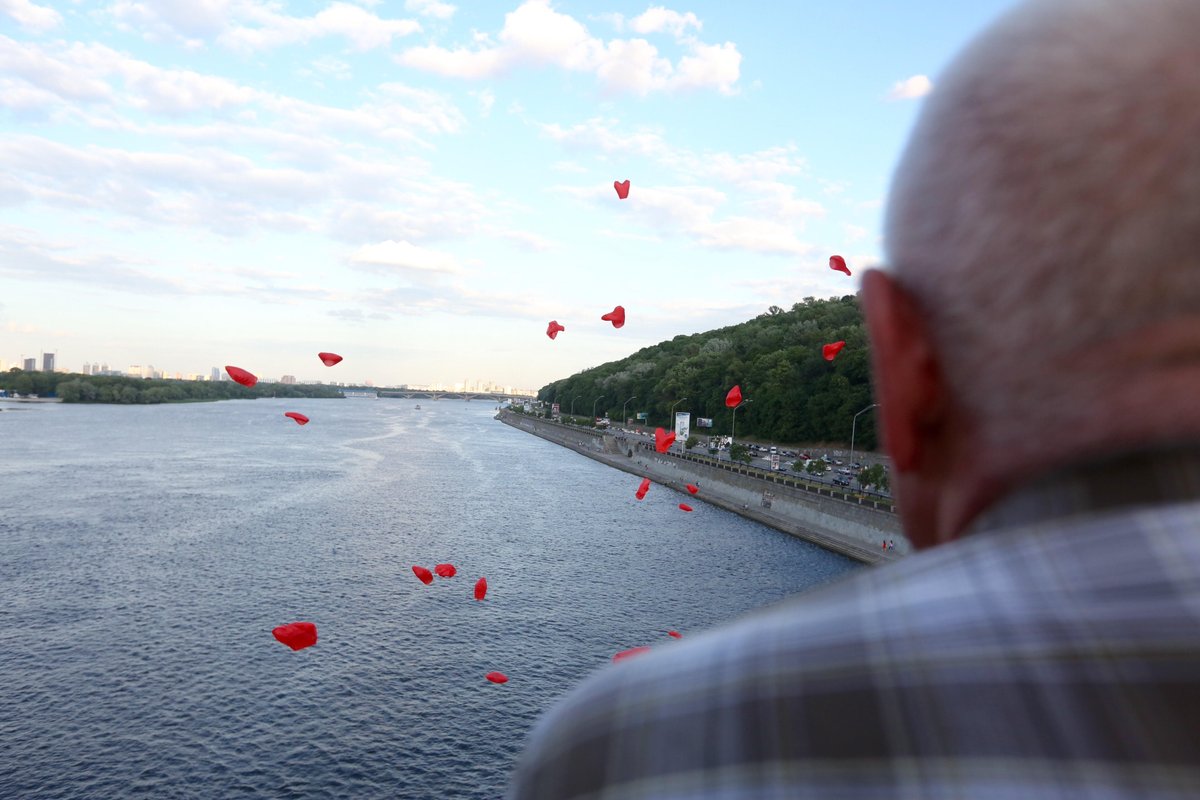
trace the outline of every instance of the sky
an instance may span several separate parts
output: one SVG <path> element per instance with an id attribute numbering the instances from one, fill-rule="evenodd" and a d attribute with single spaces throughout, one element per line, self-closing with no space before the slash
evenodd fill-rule
<path id="1" fill-rule="evenodd" d="M 530 389 L 664 340 L 745 321 L 773 306 L 857 292 L 859 271 L 882 262 L 881 222 L 889 179 L 921 104 L 952 55 L 1013 0 L 673 1 L 668 5 L 608 0 L 276 2 L 272 0 L 114 0 L 107 2 L 0 0 L 0 360 L 58 352 L 57 364 L 78 371 L 86 361 L 207 374 L 213 366 L 235 364 L 265 377 L 420 385 L 480 380 Z M 621 303 L 628 322 L 618 331 L 599 318 Z M 832 253 L 845 256 L 853 278 L 827 268 Z M 338 351 L 346 360 L 327 370 L 316 352 Z M 551 318 L 567 328 L 552 342 L 544 333 Z M 629 197 L 619 200 L 612 182 L 629 179 Z"/>

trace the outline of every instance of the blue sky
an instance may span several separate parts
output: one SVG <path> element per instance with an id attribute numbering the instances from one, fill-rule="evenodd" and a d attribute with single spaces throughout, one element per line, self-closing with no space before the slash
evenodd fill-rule
<path id="1" fill-rule="evenodd" d="M 668 338 L 750 319 L 770 306 L 857 291 L 859 269 L 881 261 L 880 225 L 888 179 L 920 104 L 950 56 L 1012 0 L 885 2 L 519 2 L 268 2 L 264 0 L 184 0 L 38 3 L 33 0 L 0 0 L 0 360 L 57 350 L 60 366 L 147 364 L 184 375 L 234 363 L 266 377 L 423 384 L 478 379 L 531 388 Z M 629 321 L 618 331 L 598 318 L 619 302 Z M 828 270 L 831 252 L 846 256 L 855 278 Z M 339 351 L 346 361 L 326 370 L 314 354 Z M 544 334 L 552 317 L 567 327 L 552 343 Z M 612 182 L 630 179 L 630 198 L 618 200 Z"/>

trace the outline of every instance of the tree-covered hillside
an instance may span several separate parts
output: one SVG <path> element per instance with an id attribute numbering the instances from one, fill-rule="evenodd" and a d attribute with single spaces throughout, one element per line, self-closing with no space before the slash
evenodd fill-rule
<path id="1" fill-rule="evenodd" d="M 713 434 L 729 435 L 732 410 L 725 407 L 724 398 L 730 387 L 740 384 L 743 396 L 751 401 L 737 412 L 737 433 L 781 443 L 850 442 L 853 414 L 872 404 L 866 331 L 855 296 L 824 300 L 806 299 L 788 311 L 776 307 L 746 323 L 690 336 L 679 336 L 626 357 L 576 374 L 541 388 L 538 399 L 560 403 L 563 414 L 570 411 L 573 398 L 575 413 L 590 415 L 593 401 L 603 395 L 596 413 L 619 418 L 624 400 L 637 396 L 626 408 L 627 417 L 649 411 L 649 424 L 667 426 L 672 403 L 687 397 L 675 409 L 693 413 L 692 432 L 702 435 L 707 431 L 695 428 L 697 416 L 714 419 Z M 858 417 L 856 446 L 873 450 L 877 442 L 872 412 Z M 822 345 L 845 340 L 846 348 L 830 363 L 823 358 Z"/>
<path id="2" fill-rule="evenodd" d="M 64 402 L 134 404 L 153 404 L 169 402 L 209 401 L 231 399 L 250 399 L 260 397 L 301 398 L 341 398 L 338 387 L 322 385 L 287 384 L 258 382 L 252 389 L 230 381 L 210 382 L 206 381 L 152 380 L 118 376 L 88 376 L 72 373 L 27 372 L 16 368 L 0 374 L 0 388 L 23 395 L 34 394 L 44 397 L 57 397 Z"/>

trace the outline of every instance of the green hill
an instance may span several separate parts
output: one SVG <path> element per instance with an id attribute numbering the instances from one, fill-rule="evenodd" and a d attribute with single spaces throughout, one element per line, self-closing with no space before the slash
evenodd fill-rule
<path id="1" fill-rule="evenodd" d="M 850 442 L 853 415 L 873 402 L 870 383 L 867 337 L 857 298 L 847 296 L 822 300 L 808 298 L 787 310 L 772 306 L 767 313 L 745 323 L 674 339 L 640 350 L 629 357 L 580 372 L 542 387 L 537 397 L 545 402 L 558 402 L 567 414 L 575 397 L 575 412 L 587 415 L 595 398 L 605 396 L 596 412 L 617 419 L 626 398 L 637 397 L 627 408 L 627 416 L 649 411 L 649 424 L 668 427 L 670 407 L 678 399 L 689 398 L 675 409 L 693 413 L 692 431 L 702 436 L 707 431 L 695 428 L 697 416 L 714 419 L 713 434 L 729 435 L 732 412 L 723 402 L 730 387 L 740 384 L 743 397 L 752 400 L 737 412 L 737 434 L 784 443 Z M 855 444 L 861 449 L 875 449 L 877 442 L 873 414 L 859 416 Z M 822 358 L 822 345 L 844 340 L 847 346 L 831 363 Z"/>

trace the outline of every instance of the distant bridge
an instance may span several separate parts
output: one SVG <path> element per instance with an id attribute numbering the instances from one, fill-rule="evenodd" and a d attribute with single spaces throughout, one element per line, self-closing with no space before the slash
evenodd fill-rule
<path id="1" fill-rule="evenodd" d="M 503 401 L 522 402 L 523 398 L 516 398 L 503 394 L 484 392 L 454 392 L 423 390 L 377 390 L 377 396 L 381 398 L 422 399 L 438 400 L 443 399 L 472 400 L 485 400 L 498 403 Z"/>

